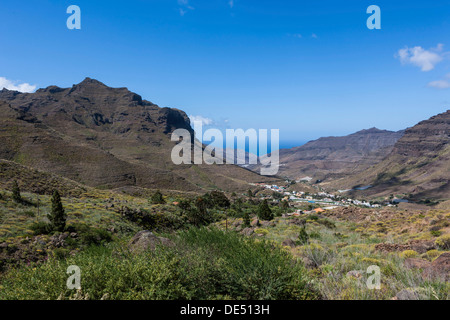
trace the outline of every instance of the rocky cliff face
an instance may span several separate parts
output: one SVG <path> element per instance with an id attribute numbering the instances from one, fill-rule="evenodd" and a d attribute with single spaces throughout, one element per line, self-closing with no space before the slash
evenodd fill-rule
<path id="1" fill-rule="evenodd" d="M 450 121 L 450 109 L 447 112 L 434 116 L 427 120 L 422 121 L 413 127 L 407 129 L 404 135 L 395 145 L 392 151 L 393 154 L 397 154 L 406 157 L 415 157 L 432 156 L 436 155 L 448 145 L 450 140 L 450 133 L 449 129 Z"/>
<path id="2" fill-rule="evenodd" d="M 398 140 L 387 157 L 375 165 L 365 170 L 359 174 L 329 183 L 332 187 L 344 189 L 351 188 L 356 185 L 373 185 L 373 187 L 362 192 L 355 193 L 370 196 L 382 196 L 392 194 L 402 194 L 406 198 L 415 201 L 426 199 L 450 199 L 450 110 L 432 117 L 406 130 L 402 138 Z"/>
<path id="3" fill-rule="evenodd" d="M 382 160 L 390 151 L 399 138 L 403 135 L 403 131 L 395 132 L 370 128 L 372 129 L 363 130 L 347 136 L 339 137 L 325 137 L 309 142 L 302 146 L 289 149 L 280 150 L 280 174 L 293 179 L 301 179 L 302 177 L 309 176 L 315 179 L 324 179 L 353 174 L 357 171 L 361 171 L 370 166 Z"/>
<path id="4" fill-rule="evenodd" d="M 88 78 L 70 88 L 61 88 L 53 86 L 38 90 L 34 93 L 21 93 L 4 89 L 0 93 L 0 135 L 3 143 L 0 147 L 0 158 L 61 175 L 90 186 L 112 188 L 129 186 L 190 191 L 199 191 L 205 188 L 219 187 L 225 190 L 234 188 L 246 190 L 249 182 L 265 181 L 265 178 L 236 166 L 199 166 L 183 165 L 177 166 L 172 163 L 170 156 L 174 143 L 170 141 L 170 133 L 177 128 L 183 128 L 193 133 L 189 120 L 185 112 L 172 108 L 161 108 L 125 88 L 111 88 L 94 79 Z"/>

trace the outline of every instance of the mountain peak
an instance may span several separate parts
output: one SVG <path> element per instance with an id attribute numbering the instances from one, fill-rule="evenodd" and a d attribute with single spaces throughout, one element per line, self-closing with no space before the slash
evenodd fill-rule
<path id="1" fill-rule="evenodd" d="M 382 130 L 375 127 L 371 127 L 373 128 L 365 129 L 361 130 L 356 133 L 377 133 L 384 132 L 387 130 Z"/>
<path id="2" fill-rule="evenodd" d="M 74 85 L 75 86 L 95 86 L 108 87 L 105 84 L 95 79 L 94 79 L 87 77 L 83 80 L 83 81 L 78 84 Z"/>

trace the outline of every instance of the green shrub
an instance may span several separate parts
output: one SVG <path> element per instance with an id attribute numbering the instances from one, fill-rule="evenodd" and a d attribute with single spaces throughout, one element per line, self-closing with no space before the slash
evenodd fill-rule
<path id="1" fill-rule="evenodd" d="M 26 211 L 22 211 L 21 214 L 26 216 L 29 217 L 35 217 L 35 213 L 31 210 L 24 210 Z"/>
<path id="2" fill-rule="evenodd" d="M 430 231 L 430 232 L 433 237 L 437 237 L 441 236 L 442 232 L 438 230 L 434 230 Z"/>
<path id="3" fill-rule="evenodd" d="M 166 202 L 163 197 L 162 193 L 158 190 L 152 195 L 151 200 L 151 202 L 154 204 L 165 204 Z"/>
<path id="4" fill-rule="evenodd" d="M 308 243 L 309 237 L 308 233 L 306 231 L 305 227 L 302 227 L 299 234 L 298 239 L 298 244 L 303 245 Z"/>
<path id="5" fill-rule="evenodd" d="M 406 259 L 407 258 L 415 258 L 419 255 L 418 254 L 416 251 L 412 250 L 404 250 L 404 251 L 400 253 L 400 255 L 401 257 Z"/>
<path id="6" fill-rule="evenodd" d="M 446 250 L 450 249 L 450 234 L 445 234 L 436 239 L 435 244 L 440 248 L 444 250 Z"/>
<path id="7" fill-rule="evenodd" d="M 31 230 L 32 230 L 34 235 L 39 235 L 48 234 L 52 232 L 52 227 L 50 224 L 40 221 L 42 222 L 36 222 L 32 224 L 29 228 Z"/>
<path id="8" fill-rule="evenodd" d="M 163 300 L 172 299 L 221 299 L 225 297 L 231 299 L 311 299 L 317 296 L 309 289 L 304 268 L 290 257 L 289 253 L 266 242 L 244 237 L 234 232 L 225 232 L 215 229 L 202 228 L 184 231 L 174 238 L 175 245 L 170 247 L 157 247 L 154 251 L 150 251 L 134 254 L 119 246 L 90 247 L 75 256 L 70 256 L 62 260 L 52 257 L 45 264 L 25 266 L 8 271 L 0 280 L 0 300 L 13 299 L 57 299 L 61 295 L 67 299 L 75 293 L 66 288 L 67 277 L 66 270 L 69 265 L 78 265 L 82 273 L 81 284 L 83 293 L 93 299 L 99 299 L 107 293 L 111 299 L 145 299 L 150 300 L 159 299 Z"/>
<path id="9" fill-rule="evenodd" d="M 258 218 L 260 218 L 262 220 L 269 220 L 267 221 L 273 220 L 274 216 L 272 212 L 272 211 L 268 205 L 266 198 L 259 206 L 258 209 Z"/>
<path id="10" fill-rule="evenodd" d="M 335 223 L 330 220 L 326 219 L 316 219 L 316 221 L 320 224 L 321 224 L 330 229 L 335 229 L 336 227 Z"/>
<path id="11" fill-rule="evenodd" d="M 112 241 L 112 236 L 110 232 L 103 229 L 90 227 L 89 225 L 79 223 L 75 223 L 67 227 L 66 231 L 70 232 L 74 232 L 78 234 L 78 238 L 80 242 L 80 244 L 84 246 L 101 245 Z M 71 243 L 70 238 L 67 238 L 71 244 L 76 245 L 76 243 Z"/>

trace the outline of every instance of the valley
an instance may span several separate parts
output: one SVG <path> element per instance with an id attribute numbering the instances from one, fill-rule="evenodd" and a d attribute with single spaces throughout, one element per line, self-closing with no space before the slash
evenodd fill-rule
<path id="1" fill-rule="evenodd" d="M 94 79 L 88 78 L 68 89 L 52 86 L 27 94 L 5 89 L 0 92 L 0 217 L 0 299 L 103 300 L 113 299 L 278 300 L 449 300 L 450 211 L 449 168 L 450 111 L 444 112 L 407 129 L 396 132 L 371 128 L 343 137 L 325 137 L 288 150 L 280 150 L 280 170 L 276 176 L 259 175 L 260 165 L 241 166 L 230 164 L 173 164 L 170 154 L 177 141 L 171 141 L 171 133 L 180 127 L 194 136 L 189 118 L 184 111 L 174 108 L 161 108 L 125 88 L 112 88 Z M 82 270 L 81 289 L 73 290 L 66 287 L 68 265 L 76 265 Z M 380 271 L 380 282 L 375 289 L 367 285 L 372 269 Z M 191 139 L 189 150 L 206 148 L 199 141 Z"/>

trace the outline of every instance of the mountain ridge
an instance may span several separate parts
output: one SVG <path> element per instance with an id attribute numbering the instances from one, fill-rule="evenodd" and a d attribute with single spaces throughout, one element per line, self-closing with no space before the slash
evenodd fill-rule
<path id="1" fill-rule="evenodd" d="M 119 88 L 112 88 L 95 79 L 87 78 L 69 88 L 50 86 L 40 89 L 33 93 L 22 93 L 5 89 L 0 92 L 1 109 L 0 120 L 2 126 L 1 137 L 5 142 L 0 148 L 0 158 L 13 161 L 60 175 L 89 186 L 108 188 L 131 186 L 150 188 L 175 189 L 200 192 L 204 189 L 247 190 L 249 182 L 260 182 L 274 180 L 270 177 L 264 177 L 234 165 L 213 166 L 203 165 L 174 165 L 169 155 L 175 143 L 169 140 L 172 131 L 181 128 L 188 130 L 194 138 L 189 119 L 184 111 L 174 108 L 160 107 L 123 87 Z"/>

